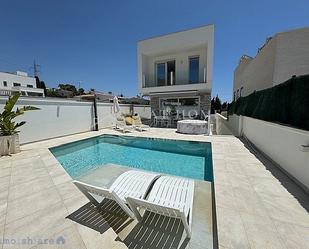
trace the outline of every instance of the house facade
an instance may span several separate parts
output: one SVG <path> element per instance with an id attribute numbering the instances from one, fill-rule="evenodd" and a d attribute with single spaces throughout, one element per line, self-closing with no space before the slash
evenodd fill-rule
<path id="1" fill-rule="evenodd" d="M 138 69 L 139 91 L 145 96 L 150 96 L 150 103 L 153 115 L 162 115 L 171 110 L 176 110 L 185 116 L 192 115 L 188 112 L 194 112 L 201 117 L 203 113 L 207 114 L 210 108 L 212 81 L 214 25 L 209 25 L 201 27 L 160 36 L 138 42 Z"/>
<path id="2" fill-rule="evenodd" d="M 0 95 L 7 95 L 9 96 L 15 93 L 19 92 L 23 96 L 32 96 L 45 97 L 44 93 L 44 89 L 38 88 L 37 89 L 36 80 L 34 77 L 29 77 L 27 73 L 19 71 L 17 71 L 14 73 L 0 72 Z"/>
<path id="3" fill-rule="evenodd" d="M 258 53 L 254 58 L 245 54 L 241 57 L 238 65 L 234 72 L 233 91 L 233 98 L 234 100 L 242 96 L 246 96 L 256 91 L 272 87 L 289 79 L 295 75 L 297 76 L 309 73 L 309 28 L 304 28 L 278 33 L 272 37 L 267 39 L 264 45 L 258 49 Z"/>

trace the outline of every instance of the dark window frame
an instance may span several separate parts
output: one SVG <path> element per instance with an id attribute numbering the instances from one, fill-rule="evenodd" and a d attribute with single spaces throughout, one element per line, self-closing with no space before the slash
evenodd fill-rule
<path id="1" fill-rule="evenodd" d="M 189 70 L 188 68 L 189 74 L 189 84 L 194 84 L 199 83 L 200 79 L 199 81 L 200 71 L 200 56 L 190 56 L 188 59 L 188 64 Z M 197 72 L 192 71 L 191 66 L 191 60 L 194 61 L 192 60 L 197 60 Z"/>

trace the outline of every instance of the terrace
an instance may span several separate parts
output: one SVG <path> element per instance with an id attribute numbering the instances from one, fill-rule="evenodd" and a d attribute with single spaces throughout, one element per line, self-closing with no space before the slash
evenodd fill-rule
<path id="1" fill-rule="evenodd" d="M 309 199 L 307 194 L 301 189 L 271 162 L 253 148 L 250 144 L 231 135 L 224 136 L 184 135 L 176 133 L 174 129 L 151 128 L 150 131 L 128 133 L 129 136 L 185 140 L 211 142 L 214 174 L 213 194 L 210 182 L 197 181 L 194 195 L 192 239 L 179 245 L 180 248 L 261 248 L 307 248 L 309 244 L 308 236 L 309 226 Z M 63 246 L 58 244 L 53 246 L 59 248 L 128 248 L 117 237 L 122 240 L 131 229 L 131 225 L 126 228 L 118 234 L 111 228 L 101 233 L 65 218 L 88 202 L 73 184 L 71 178 L 47 148 L 104 134 L 121 134 L 111 129 L 103 129 L 97 132 L 88 132 L 26 144 L 21 146 L 22 153 L 0 158 L 0 211 L 1 215 L 0 224 L 0 233 L 2 238 L 8 240 L 1 243 L 2 248 L 44 248 L 53 245 L 29 243 L 29 238 L 44 239 L 60 239 L 60 243 L 65 242 Z M 92 172 L 86 179 L 108 187 L 121 171 L 118 166 L 109 166 L 102 171 Z M 26 239 L 25 243 L 21 243 L 20 239 Z"/>

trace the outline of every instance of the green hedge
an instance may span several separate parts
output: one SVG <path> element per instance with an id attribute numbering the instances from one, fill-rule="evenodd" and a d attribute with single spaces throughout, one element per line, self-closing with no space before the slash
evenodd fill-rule
<path id="1" fill-rule="evenodd" d="M 236 102 L 232 102 L 228 107 L 228 114 L 230 115 L 234 114 L 246 116 L 267 121 L 290 125 L 302 129 L 309 130 L 309 74 L 297 77 L 293 77 L 287 81 L 274 87 L 259 91 L 254 92 L 248 96 L 239 98 Z"/>

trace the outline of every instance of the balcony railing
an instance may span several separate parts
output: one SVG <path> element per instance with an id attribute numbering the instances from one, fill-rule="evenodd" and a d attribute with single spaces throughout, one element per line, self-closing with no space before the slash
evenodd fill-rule
<path id="1" fill-rule="evenodd" d="M 158 87 L 162 87 L 178 85 L 185 85 L 198 84 L 207 83 L 207 77 L 206 68 L 204 68 L 203 73 L 203 79 L 202 81 L 194 82 L 184 82 L 182 81 L 180 82 L 174 79 L 174 72 L 170 72 L 170 77 L 166 77 L 169 78 L 169 83 L 166 79 L 166 81 L 164 85 L 158 85 L 158 84 L 155 80 L 151 80 L 147 79 L 147 75 L 145 74 L 143 74 L 142 79 L 142 88 Z"/>

